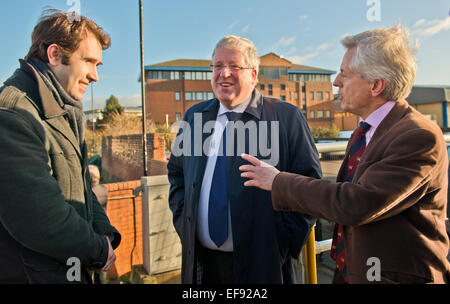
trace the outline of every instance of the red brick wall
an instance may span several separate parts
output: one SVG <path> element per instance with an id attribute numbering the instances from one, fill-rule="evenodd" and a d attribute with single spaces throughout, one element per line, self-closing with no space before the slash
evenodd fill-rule
<path id="1" fill-rule="evenodd" d="M 116 261 L 112 270 L 108 272 L 108 277 L 111 278 L 119 277 L 131 271 L 131 265 L 138 265 L 143 264 L 142 237 L 142 204 L 141 193 L 134 200 L 134 211 L 133 208 L 133 198 L 129 198 L 133 195 L 133 190 L 141 185 L 141 182 L 139 180 L 120 183 L 105 184 L 108 190 L 107 214 L 112 225 L 120 232 L 122 237 L 120 245 L 115 251 L 116 257 Z"/>

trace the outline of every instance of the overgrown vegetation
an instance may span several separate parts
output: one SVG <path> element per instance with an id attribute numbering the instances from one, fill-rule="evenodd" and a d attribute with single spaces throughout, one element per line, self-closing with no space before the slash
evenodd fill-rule
<path id="1" fill-rule="evenodd" d="M 311 129 L 311 132 L 314 138 L 333 138 L 337 137 L 340 131 L 334 124 L 332 128 L 320 127 Z"/>
<path id="2" fill-rule="evenodd" d="M 88 148 L 88 152 L 89 158 L 101 153 L 102 138 L 105 136 L 114 136 L 127 135 L 142 134 L 142 117 L 132 116 L 127 116 L 123 113 L 114 112 L 110 114 L 107 122 L 101 122 L 101 127 L 96 127 L 94 135 L 91 128 L 86 130 L 86 141 Z M 165 141 L 165 147 L 166 151 L 170 151 L 171 144 L 174 138 L 174 134 L 171 134 L 169 129 L 164 125 L 155 124 L 152 120 L 147 120 L 146 129 L 146 133 L 152 133 L 163 134 Z"/>

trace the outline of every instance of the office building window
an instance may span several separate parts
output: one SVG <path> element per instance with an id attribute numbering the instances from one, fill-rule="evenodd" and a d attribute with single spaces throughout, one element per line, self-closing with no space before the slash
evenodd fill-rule
<path id="1" fill-rule="evenodd" d="M 314 100 L 314 92 L 310 92 L 309 95 L 310 100 Z"/>
<path id="2" fill-rule="evenodd" d="M 286 88 L 285 84 L 281 84 L 280 87 L 283 92 Z"/>
<path id="3" fill-rule="evenodd" d="M 330 75 L 311 74 L 305 74 L 303 75 L 302 75 L 304 80 L 302 81 L 307 81 L 324 82 L 330 82 Z"/>
<path id="4" fill-rule="evenodd" d="M 260 84 L 260 90 L 264 90 L 265 89 L 265 85 L 264 84 Z"/>
<path id="5" fill-rule="evenodd" d="M 286 101 L 286 96 L 282 95 L 281 97 L 280 95 L 280 99 L 283 101 Z"/>
<path id="6" fill-rule="evenodd" d="M 185 92 L 185 100 L 188 101 L 198 101 L 209 100 L 214 98 L 214 93 L 212 92 Z"/>
<path id="7" fill-rule="evenodd" d="M 174 80 L 178 80 L 182 79 L 182 75 L 184 74 L 184 79 L 187 80 L 211 80 L 212 78 L 212 72 L 203 72 L 187 71 L 183 72 L 179 71 L 147 71 L 146 74 L 147 79 L 159 79 Z"/>
<path id="8" fill-rule="evenodd" d="M 314 111 L 310 111 L 310 118 L 313 119 L 314 117 Z"/>
<path id="9" fill-rule="evenodd" d="M 330 100 L 330 93 L 328 92 L 324 93 L 326 94 L 326 100 Z"/>
<path id="10" fill-rule="evenodd" d="M 165 79 L 169 80 L 170 78 L 170 71 L 161 71 L 163 72 L 158 72 L 158 78 L 161 79 Z M 160 77 L 159 73 L 162 73 L 162 76 Z"/>
<path id="11" fill-rule="evenodd" d="M 170 74 L 170 80 L 179 80 L 180 78 L 179 74 L 181 73 L 177 71 L 171 71 Z"/>
<path id="12" fill-rule="evenodd" d="M 211 80 L 212 78 L 212 72 L 199 72 L 188 71 L 184 72 L 184 79 L 187 80 Z"/>
<path id="13" fill-rule="evenodd" d="M 178 101 L 180 100 L 180 92 L 175 92 L 175 100 Z"/>
<path id="14" fill-rule="evenodd" d="M 176 112 L 175 115 L 175 117 L 176 121 L 180 121 L 181 119 L 181 113 Z"/>
<path id="15" fill-rule="evenodd" d="M 169 80 L 170 78 L 170 72 L 168 71 L 150 71 L 148 74 L 149 79 L 165 79 Z"/>
<path id="16" fill-rule="evenodd" d="M 287 68 L 277 67 L 260 67 L 260 74 L 264 76 L 265 79 L 280 79 L 280 76 L 286 76 L 288 75 L 288 71 Z"/>
<path id="17" fill-rule="evenodd" d="M 325 112 L 325 116 L 326 118 L 330 118 L 331 114 L 331 111 L 330 110 L 326 110 Z"/>
<path id="18" fill-rule="evenodd" d="M 323 100 L 323 92 L 319 91 L 318 93 L 317 91 L 317 100 Z"/>
<path id="19" fill-rule="evenodd" d="M 321 110 L 317 111 L 317 118 L 323 118 L 323 112 L 324 111 Z"/>
<path id="20" fill-rule="evenodd" d="M 269 96 L 272 96 L 273 94 L 272 90 L 269 90 L 268 93 Z"/>

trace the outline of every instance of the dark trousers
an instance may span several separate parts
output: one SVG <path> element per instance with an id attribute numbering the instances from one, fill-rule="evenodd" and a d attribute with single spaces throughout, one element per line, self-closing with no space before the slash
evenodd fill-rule
<path id="1" fill-rule="evenodd" d="M 231 284 L 235 283 L 234 273 L 233 268 L 233 252 L 226 252 L 215 250 L 213 250 L 200 246 L 200 250 L 199 255 L 203 268 L 202 279 L 202 284 Z"/>

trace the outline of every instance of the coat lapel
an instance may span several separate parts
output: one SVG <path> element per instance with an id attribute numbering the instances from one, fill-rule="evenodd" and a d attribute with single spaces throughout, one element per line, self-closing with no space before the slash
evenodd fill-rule
<path id="1" fill-rule="evenodd" d="M 216 119 L 219 108 L 219 102 L 216 98 L 201 112 L 202 118 L 202 143 L 201 141 L 202 147 L 202 151 L 201 156 L 197 157 L 198 159 L 198 167 L 197 174 L 194 179 L 199 186 L 202 183 L 208 157 L 203 149 L 203 146 L 207 138 L 213 134 L 211 133 L 204 133 L 203 130 L 204 125 L 209 121 L 215 121 Z M 192 142 L 192 148 L 193 146 L 195 142 Z M 195 138 L 196 134 L 194 134 L 193 138 Z"/>
<path id="2" fill-rule="evenodd" d="M 387 132 L 391 129 L 393 125 L 397 123 L 404 115 L 409 106 L 407 102 L 402 100 L 396 102 L 395 106 L 392 109 L 379 125 L 374 134 L 368 146 L 366 151 L 370 151 L 372 146 L 376 146 L 376 142 Z"/>
<path id="3" fill-rule="evenodd" d="M 46 122 L 65 137 L 72 145 L 76 151 L 81 160 L 82 156 L 79 144 L 73 132 L 68 123 L 64 117 L 65 116 L 61 116 L 52 118 L 46 120 Z"/>
<path id="4" fill-rule="evenodd" d="M 242 114 L 241 120 L 244 125 L 251 120 L 255 121 L 257 130 L 258 128 L 258 123 L 261 119 L 263 106 L 263 100 L 262 96 L 259 91 L 255 89 L 252 94 L 252 97 L 250 103 Z M 240 171 L 235 168 L 237 168 L 236 163 L 241 164 L 247 163 L 237 154 L 237 129 L 234 129 L 234 135 L 233 156 L 227 158 L 227 172 L 230 177 L 236 177 L 240 178 Z M 246 153 L 249 153 L 249 137 L 245 135 L 245 149 Z M 268 135 L 270 137 L 270 130 Z M 269 137 L 269 142 L 271 142 L 270 139 Z"/>
<path id="5" fill-rule="evenodd" d="M 377 128 L 365 150 L 363 154 L 361 159 L 361 163 L 366 162 L 370 154 L 374 147 L 378 146 L 378 141 L 380 141 L 385 134 L 403 117 L 409 106 L 407 102 L 403 100 L 399 100 L 401 101 L 397 101 L 395 105 L 385 118 L 384 118 L 380 124 Z M 358 167 L 355 172 L 354 181 L 358 180 L 362 172 Z"/>

